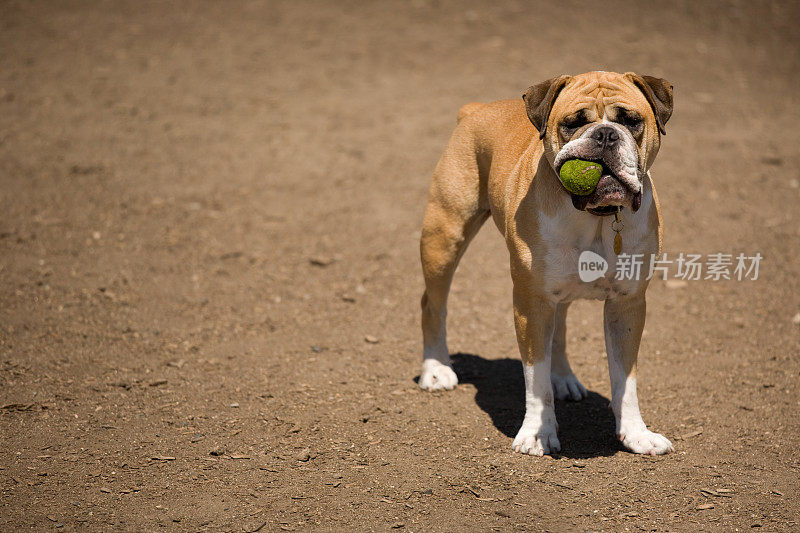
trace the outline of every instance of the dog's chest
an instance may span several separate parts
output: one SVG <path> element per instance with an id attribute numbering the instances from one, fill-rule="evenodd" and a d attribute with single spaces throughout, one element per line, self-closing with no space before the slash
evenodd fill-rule
<path id="1" fill-rule="evenodd" d="M 597 217 L 584 212 L 566 211 L 551 217 L 540 214 L 539 227 L 543 245 L 543 255 L 539 256 L 543 262 L 544 292 L 555 302 L 566 302 L 578 299 L 595 299 L 604 300 L 637 292 L 642 283 L 646 283 L 649 267 L 649 254 L 656 252 L 646 228 L 637 225 L 646 223 L 646 216 L 630 216 L 621 234 L 623 241 L 623 255 L 618 256 L 613 251 L 614 232 L 611 228 L 612 217 Z"/>

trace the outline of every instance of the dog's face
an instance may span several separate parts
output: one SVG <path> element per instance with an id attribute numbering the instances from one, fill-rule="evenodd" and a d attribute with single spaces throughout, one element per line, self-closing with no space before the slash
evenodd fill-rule
<path id="1" fill-rule="evenodd" d="M 523 96 L 529 118 L 539 131 L 544 144 L 546 157 L 557 173 L 564 162 L 575 158 L 602 163 L 604 171 L 595 191 L 587 196 L 571 195 L 575 208 L 597 214 L 607 214 L 616 210 L 618 205 L 637 211 L 641 203 L 643 180 L 658 153 L 661 134 L 665 134 L 664 126 L 672 113 L 672 86 L 666 80 L 629 73 L 592 72 L 576 76 L 561 76 L 533 86 Z"/>

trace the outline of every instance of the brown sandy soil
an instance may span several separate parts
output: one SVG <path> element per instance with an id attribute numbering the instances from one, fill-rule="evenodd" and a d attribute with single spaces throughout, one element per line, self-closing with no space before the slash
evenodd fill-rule
<path id="1" fill-rule="evenodd" d="M 800 188 L 798 3 L 684 2 L 638 7 L 641 3 L 413 2 L 409 3 L 283 2 L 269 0 L 237 3 L 0 2 L 0 530 L 336 530 L 785 530 L 800 528 L 798 425 L 800 328 L 792 319 L 800 310 Z M 569 313 L 568 350 L 577 375 L 592 392 L 587 401 L 557 404 L 563 453 L 538 459 L 510 451 L 523 414 L 522 378 L 512 324 L 507 251 L 493 226 L 483 230 L 457 273 L 450 308 L 450 342 L 462 384 L 452 393 L 426 394 L 414 384 L 420 361 L 418 236 L 430 175 L 463 103 L 518 97 L 528 85 L 556 75 L 595 69 L 631 71 L 666 77 L 675 84 L 676 109 L 654 170 L 663 208 L 668 253 L 759 252 L 764 256 L 758 281 L 696 281 L 681 289 L 653 282 L 640 361 L 640 397 L 646 423 L 672 439 L 677 453 L 655 458 L 627 454 L 614 439 L 599 302 L 578 302 Z"/>

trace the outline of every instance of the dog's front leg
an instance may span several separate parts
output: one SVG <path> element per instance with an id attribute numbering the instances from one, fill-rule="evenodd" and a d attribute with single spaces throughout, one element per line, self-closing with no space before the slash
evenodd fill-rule
<path id="1" fill-rule="evenodd" d="M 662 435 L 649 431 L 643 421 L 640 413 L 636 388 L 636 369 L 638 352 L 646 314 L 646 305 L 644 293 L 633 296 L 606 300 L 604 310 L 604 326 L 606 347 L 612 393 L 612 407 L 616 421 L 616 434 L 627 449 L 635 453 L 657 455 L 668 453 L 674 450 L 670 441 Z"/>
<path id="2" fill-rule="evenodd" d="M 560 451 L 560 445 L 557 435 L 557 424 L 554 409 L 554 398 L 550 377 L 551 355 L 551 340 L 553 336 L 555 305 L 545 299 L 534 295 L 529 284 L 515 278 L 514 283 L 514 305 L 516 332 L 522 358 L 525 384 L 526 411 L 522 426 L 513 442 L 512 447 L 517 452 L 539 456 Z"/>

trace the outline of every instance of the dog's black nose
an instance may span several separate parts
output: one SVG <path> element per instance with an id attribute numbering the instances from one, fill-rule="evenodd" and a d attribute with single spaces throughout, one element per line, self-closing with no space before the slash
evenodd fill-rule
<path id="1" fill-rule="evenodd" d="M 619 134 L 612 126 L 599 126 L 592 132 L 591 137 L 603 148 L 614 147 L 620 140 Z"/>

